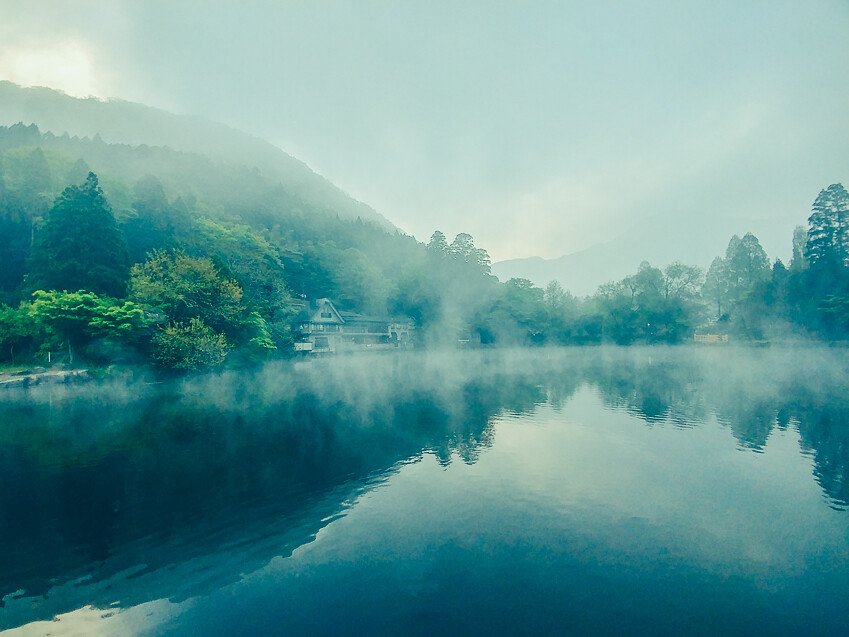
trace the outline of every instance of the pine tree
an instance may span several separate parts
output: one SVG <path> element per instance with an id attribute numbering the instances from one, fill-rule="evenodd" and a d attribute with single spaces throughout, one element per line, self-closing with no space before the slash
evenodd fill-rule
<path id="1" fill-rule="evenodd" d="M 441 256 L 447 254 L 449 247 L 445 235 L 437 229 L 432 235 L 427 247 L 430 252 L 437 254 Z"/>
<path id="2" fill-rule="evenodd" d="M 129 276 L 129 266 L 125 242 L 95 174 L 90 172 L 82 186 L 68 186 L 56 200 L 38 234 L 32 255 L 30 273 L 27 279 L 27 287 L 32 290 L 83 290 L 114 297 L 124 297 Z"/>
<path id="3" fill-rule="evenodd" d="M 840 183 L 831 185 L 819 193 L 812 207 L 812 212 L 808 220 L 809 226 L 807 241 L 805 247 L 805 256 L 812 267 L 839 267 L 849 265 L 849 194 Z"/>

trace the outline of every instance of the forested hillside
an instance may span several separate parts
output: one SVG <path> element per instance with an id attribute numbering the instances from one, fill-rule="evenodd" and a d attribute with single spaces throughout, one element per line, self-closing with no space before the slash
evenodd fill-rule
<path id="1" fill-rule="evenodd" d="M 9 308 L 23 302 L 20 325 L 4 329 L 3 359 L 14 359 L 76 340 L 78 348 L 106 340 L 127 340 L 146 357 L 157 335 L 189 329 L 211 347 L 229 351 L 248 348 L 250 357 L 287 354 L 291 347 L 288 321 L 302 300 L 328 296 L 342 308 L 375 314 L 395 313 L 413 317 L 418 322 L 420 341 L 453 340 L 496 289 L 497 281 L 488 274 L 488 258 L 467 235 L 459 235 L 446 259 L 388 225 L 344 217 L 301 200 L 279 184 L 270 183 L 259 172 L 162 147 L 108 144 L 102 140 L 43 133 L 34 125 L 0 126 L 0 257 L 5 265 L 0 278 L 0 295 Z M 44 295 L 29 304 L 37 290 L 75 293 L 81 289 L 98 298 L 52 298 L 69 315 L 73 304 L 89 313 L 122 306 L 111 301 L 127 299 L 143 310 L 144 320 L 127 327 L 133 338 L 85 325 L 74 339 L 54 325 L 47 333 L 19 336 L 35 325 L 33 312 L 47 311 Z M 229 304 L 225 318 L 215 315 Z M 54 319 L 40 316 L 40 326 Z M 7 319 L 12 322 L 14 312 L 7 308 Z"/>
<path id="2" fill-rule="evenodd" d="M 22 87 L 7 81 L 0 81 L 0 125 L 10 126 L 18 122 L 37 124 L 44 132 L 48 131 L 68 141 L 67 137 L 102 139 L 109 143 L 145 147 L 161 147 L 208 157 L 211 164 L 225 164 L 231 168 L 241 167 L 250 174 L 260 173 L 267 187 L 281 187 L 292 197 L 303 202 L 311 209 L 328 210 L 344 218 L 371 220 L 389 226 L 387 220 L 364 203 L 354 200 L 329 181 L 313 172 L 307 165 L 264 140 L 224 125 L 199 118 L 171 113 L 141 104 L 121 100 L 79 99 L 46 87 Z M 167 182 L 165 173 L 175 170 L 172 183 L 185 185 L 187 164 L 172 155 L 164 156 L 153 148 L 148 148 L 150 154 L 135 152 L 129 170 L 152 172 Z M 200 181 L 213 186 L 220 173 L 202 168 L 194 173 Z M 116 158 L 114 148 L 109 153 L 110 161 Z M 91 163 L 96 164 L 97 155 L 93 155 Z M 228 181 L 220 187 L 232 186 Z"/>
<path id="3" fill-rule="evenodd" d="M 0 128 L 0 358 L 8 364 L 46 361 L 151 364 L 170 370 L 191 370 L 222 365 L 242 365 L 292 353 L 291 319 L 306 300 L 329 296 L 341 308 L 369 314 L 410 316 L 415 322 L 418 347 L 455 346 L 460 342 L 500 345 L 683 342 L 698 332 L 762 341 L 802 336 L 844 340 L 849 332 L 849 195 L 839 183 L 828 187 L 816 198 L 807 225 L 794 233 L 792 263 L 770 262 L 755 235 L 733 236 L 725 253 L 707 270 L 677 262 L 660 269 L 644 262 L 635 274 L 604 285 L 591 297 L 576 298 L 554 281 L 543 289 L 522 278 L 500 283 L 490 272 L 490 256 L 466 233 L 449 240 L 437 230 L 426 245 L 384 223 L 348 217 L 298 197 L 286 182 L 268 178 L 257 169 L 165 147 L 106 143 L 102 138 L 61 136 L 22 123 Z"/>

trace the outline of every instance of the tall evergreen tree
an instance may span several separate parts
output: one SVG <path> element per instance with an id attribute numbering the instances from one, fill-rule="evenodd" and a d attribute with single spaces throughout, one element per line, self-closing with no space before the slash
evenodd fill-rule
<path id="1" fill-rule="evenodd" d="M 792 243 L 792 258 L 790 264 L 790 271 L 797 272 L 803 270 L 808 266 L 805 256 L 805 248 L 807 241 L 807 231 L 804 226 L 799 225 L 794 228 Z"/>
<path id="2" fill-rule="evenodd" d="M 66 188 L 56 200 L 39 232 L 32 252 L 30 273 L 26 284 L 30 289 L 83 290 L 120 298 L 125 294 L 129 275 L 129 265 L 125 242 L 95 174 L 91 171 L 83 184 Z"/>
<path id="3" fill-rule="evenodd" d="M 442 255 L 447 254 L 449 248 L 445 234 L 438 230 L 437 229 L 432 235 L 427 246 L 428 250 L 435 254 Z"/>
<path id="4" fill-rule="evenodd" d="M 807 240 L 805 247 L 805 256 L 812 267 L 838 267 L 849 265 L 849 192 L 838 182 L 821 191 L 813 204 L 811 214 L 808 220 L 809 226 Z"/>
<path id="5" fill-rule="evenodd" d="M 742 298 L 751 290 L 753 286 L 768 279 L 770 275 L 770 266 L 768 257 L 756 236 L 751 233 L 747 233 L 738 241 L 732 240 L 729 244 L 726 259 L 731 285 L 738 291 L 738 298 Z"/>

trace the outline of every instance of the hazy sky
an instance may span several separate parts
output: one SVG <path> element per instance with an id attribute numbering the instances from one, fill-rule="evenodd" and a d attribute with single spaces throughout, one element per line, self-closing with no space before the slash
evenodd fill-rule
<path id="1" fill-rule="evenodd" d="M 122 97 L 179 112 L 199 114 L 266 137 L 423 240 L 437 227 L 449 235 L 467 230 L 497 259 L 535 254 L 552 257 L 580 249 L 653 218 L 673 215 L 691 218 L 695 229 L 714 215 L 775 221 L 790 244 L 786 228 L 805 219 L 817 190 L 837 180 L 849 181 L 849 0 L 661 2 L 314 2 L 51 2 L 0 0 L 0 79 L 58 87 L 72 94 Z"/>

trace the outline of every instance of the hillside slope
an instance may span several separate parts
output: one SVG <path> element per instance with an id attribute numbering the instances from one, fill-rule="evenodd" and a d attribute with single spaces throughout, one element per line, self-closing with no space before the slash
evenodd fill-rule
<path id="1" fill-rule="evenodd" d="M 312 171 L 307 165 L 266 141 L 221 124 L 194 117 L 174 114 L 144 105 L 120 100 L 79 99 L 49 88 L 25 88 L 7 81 L 0 81 L 0 124 L 9 126 L 19 122 L 36 124 L 42 132 L 49 131 L 57 135 L 67 133 L 71 136 L 98 138 L 108 143 L 170 147 L 175 150 L 198 154 L 232 165 L 258 169 L 267 180 L 279 183 L 288 192 L 313 208 L 330 211 L 344 218 L 360 218 L 393 228 L 388 220 L 367 205 L 352 198 L 328 180 Z"/>

